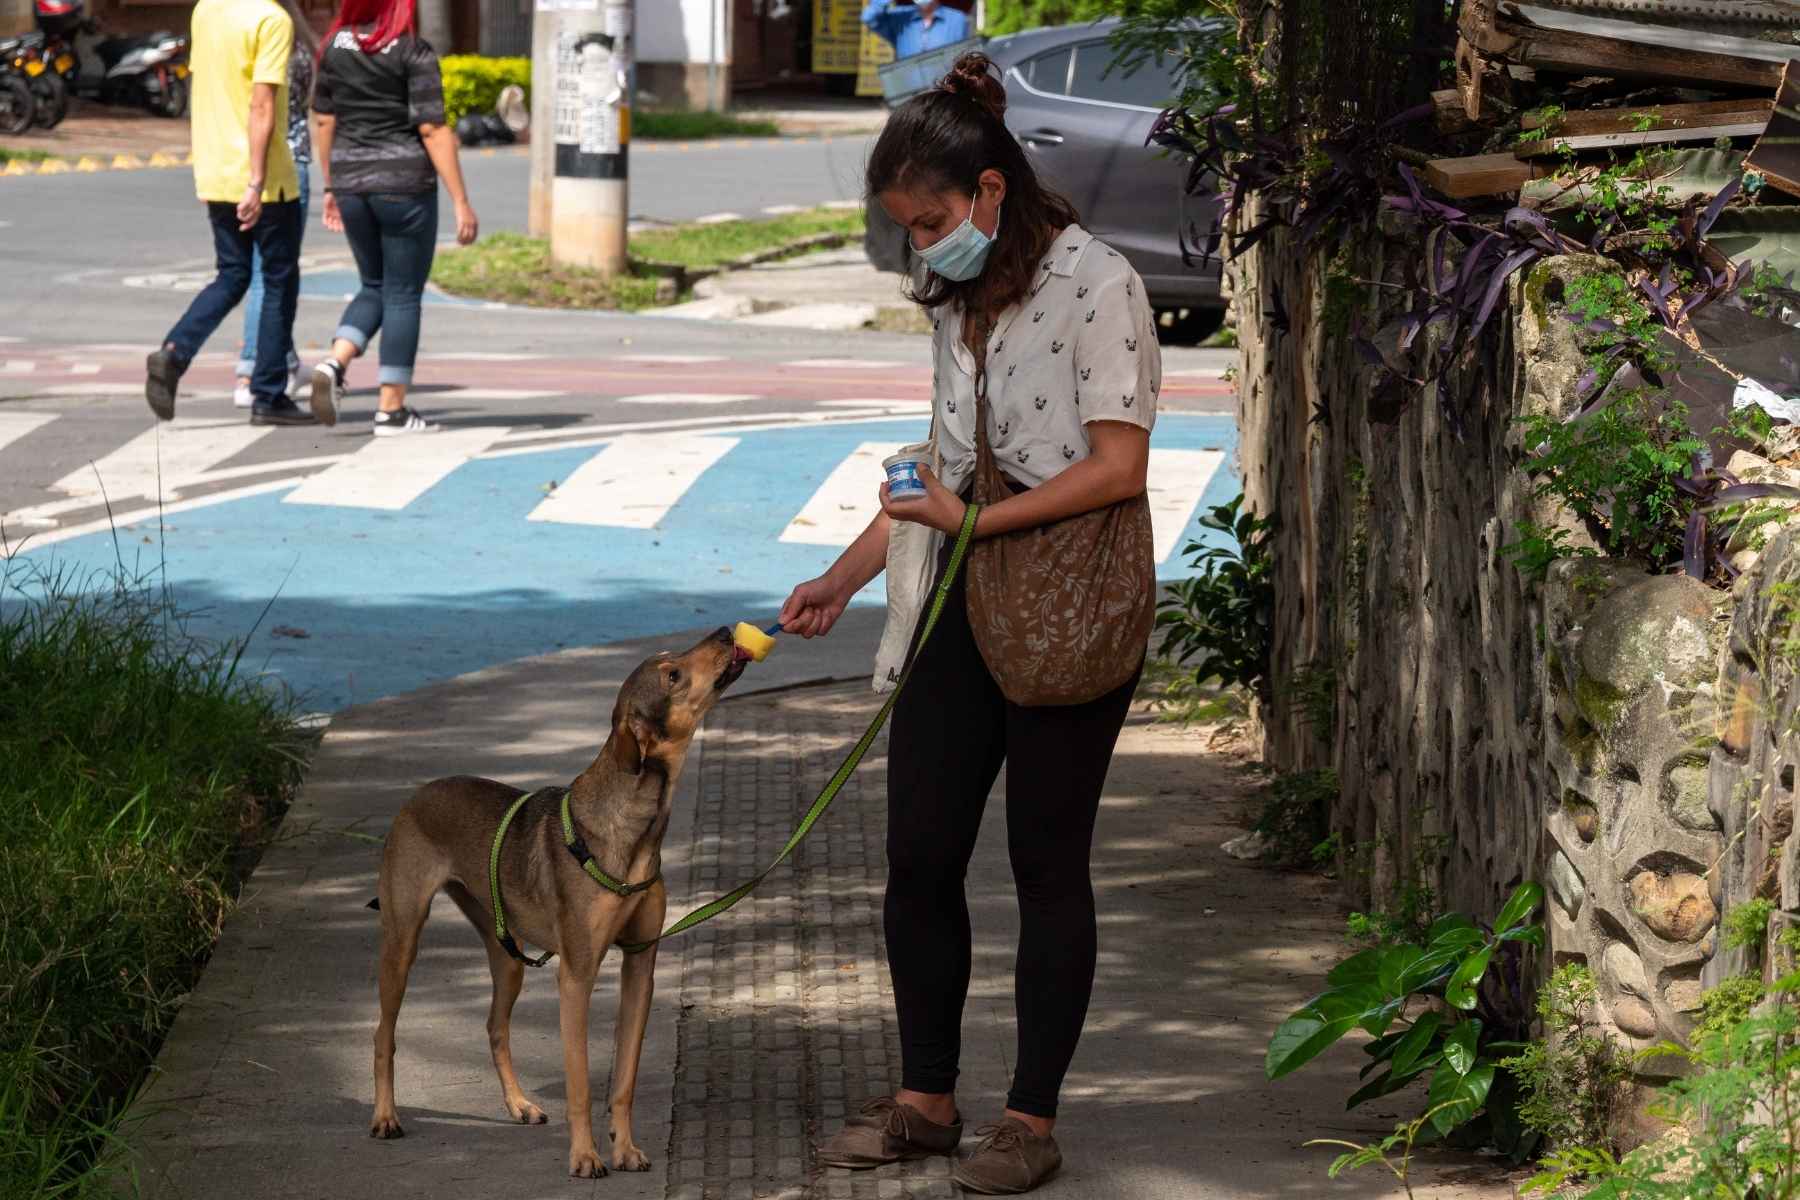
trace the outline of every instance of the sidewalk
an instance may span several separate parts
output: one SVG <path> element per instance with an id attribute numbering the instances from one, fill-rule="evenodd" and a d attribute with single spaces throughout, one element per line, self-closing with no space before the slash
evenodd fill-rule
<path id="1" fill-rule="evenodd" d="M 594 755 L 617 682 L 649 650 L 691 644 L 687 635 L 528 659 L 338 714 L 317 755 L 306 786 L 166 1044 L 134 1140 L 147 1196 L 221 1200 L 243 1197 L 447 1198 L 501 1191 L 519 1200 L 576 1195 L 694 1200 L 955 1195 L 943 1158 L 856 1175 L 819 1170 L 810 1145 L 858 1101 L 897 1082 L 898 1052 L 880 933 L 885 737 L 812 837 L 755 898 L 662 951 L 638 1103 L 637 1136 L 655 1168 L 590 1183 L 568 1180 L 553 969 L 532 973 L 514 1018 L 514 1050 L 526 1089 L 552 1113 L 547 1127 L 518 1127 L 504 1119 L 482 1029 L 490 985 L 480 944 L 446 900 L 436 907 L 399 1021 L 398 1098 L 407 1138 L 387 1143 L 367 1139 L 377 924 L 363 905 L 373 892 L 379 836 L 416 781 L 451 771 L 484 772 L 528 787 L 568 779 Z M 1207 753 L 1204 736 L 1136 712 L 1119 745 L 1096 840 L 1094 876 L 1101 914 L 1101 964 L 1088 1030 L 1064 1095 L 1064 1173 L 1042 1193 L 1053 1200 L 1147 1200 L 1276 1195 L 1385 1196 L 1397 1190 L 1373 1170 L 1330 1183 L 1331 1151 L 1299 1149 L 1307 1137 L 1376 1137 L 1392 1125 L 1387 1113 L 1343 1114 L 1360 1055 L 1338 1052 L 1303 1077 L 1270 1087 L 1260 1073 L 1267 1035 L 1343 951 L 1327 882 L 1236 863 L 1216 847 L 1238 830 L 1245 788 L 1240 755 Z M 785 642 L 715 710 L 689 759 L 664 855 L 675 912 L 724 889 L 766 862 L 879 704 L 865 677 L 881 614 L 854 609 L 825 642 Z M 1013 1051 L 1010 965 L 1017 923 L 1005 853 L 1003 804 L 992 802 L 969 881 L 976 932 L 974 982 L 965 1019 L 964 1108 L 973 1124 L 994 1118 Z M 1509 1185 L 1465 1160 L 1425 1161 L 1420 1196 L 1504 1200 Z M 617 972 L 609 959 L 594 1000 L 593 1074 L 603 1097 Z"/>

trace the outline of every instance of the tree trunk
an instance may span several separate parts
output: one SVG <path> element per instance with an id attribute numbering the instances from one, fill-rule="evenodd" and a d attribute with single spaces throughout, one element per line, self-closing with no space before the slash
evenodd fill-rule
<path id="1" fill-rule="evenodd" d="M 417 0 L 417 16 L 418 34 L 441 56 L 455 52 L 449 0 Z"/>

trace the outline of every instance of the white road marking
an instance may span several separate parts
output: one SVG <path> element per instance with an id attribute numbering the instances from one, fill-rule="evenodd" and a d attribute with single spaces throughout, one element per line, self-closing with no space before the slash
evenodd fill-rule
<path id="1" fill-rule="evenodd" d="M 542 360 L 550 356 L 536 353 L 479 352 L 436 352 L 425 356 L 429 360 L 485 361 L 498 362 L 514 362 Z"/>
<path id="2" fill-rule="evenodd" d="M 35 394 L 50 396 L 70 396 L 91 397 L 114 396 L 144 396 L 144 383 L 95 382 L 75 384 L 57 384 L 33 390 Z M 179 398 L 184 402 L 191 398 L 183 392 Z M 202 396 L 193 398 L 209 398 Z"/>
<path id="3" fill-rule="evenodd" d="M 668 393 L 664 394 L 646 394 L 617 397 L 619 403 L 639 405 L 722 404 L 737 403 L 760 399 L 759 395 L 747 394 Z"/>
<path id="4" fill-rule="evenodd" d="M 22 359 L 7 359 L 0 362 L 0 374 L 16 375 L 30 373 L 35 370 L 37 364 L 34 360 Z"/>
<path id="5" fill-rule="evenodd" d="M 720 212 L 702 216 L 695 219 L 694 223 L 698 225 L 708 225 L 745 220 L 741 213 L 730 212 Z"/>
<path id="6" fill-rule="evenodd" d="M 930 399 L 878 398 L 856 398 L 820 401 L 822 406 L 861 408 L 872 406 L 889 406 L 903 408 L 929 409 L 932 403 Z"/>
<path id="7" fill-rule="evenodd" d="M 737 438 L 687 435 L 630 435 L 618 438 L 583 463 L 527 516 L 532 521 L 646 529 L 654 528 L 705 472 L 739 443 Z"/>
<path id="8" fill-rule="evenodd" d="M 501 388 L 458 388 L 454 390 L 430 393 L 414 399 L 422 399 L 427 405 L 435 398 L 467 400 L 498 401 L 513 401 L 557 397 L 568 394 L 559 390 L 508 389 Z"/>
<path id="9" fill-rule="evenodd" d="M 791 215 L 805 211 L 802 206 L 790 204 L 780 204 L 778 205 L 766 206 L 761 209 L 762 213 L 773 216 Z"/>
<path id="10" fill-rule="evenodd" d="M 0 449 L 56 419 L 56 414 L 0 411 Z"/>
<path id="11" fill-rule="evenodd" d="M 650 354 L 634 354 L 623 356 L 622 361 L 631 363 L 685 365 L 708 364 L 726 360 L 721 356 L 683 354 Z"/>
<path id="12" fill-rule="evenodd" d="M 464 429 L 444 429 L 418 436 L 371 439 L 368 445 L 311 477 L 282 501 L 289 504 L 304 504 L 397 511 L 403 509 L 469 460 L 484 452 L 510 431 L 504 426 L 483 426 Z"/>
<path id="13" fill-rule="evenodd" d="M 228 500 L 243 499 L 291 488 L 300 480 L 289 477 L 219 494 L 215 494 L 123 512 L 33 536 L 21 543 L 11 545 L 9 555 L 6 548 L 0 546 L 0 557 L 12 556 L 88 534 L 115 529 L 125 529 L 140 522 L 152 520 Z"/>
<path id="14" fill-rule="evenodd" d="M 869 408 L 860 410 L 787 412 L 748 414 L 742 418 L 720 417 L 692 418 L 580 426 L 580 436 L 571 437 L 561 433 L 523 434 L 511 444 L 491 450 L 480 457 L 491 459 L 543 452 L 603 446 L 617 440 L 619 434 L 677 430 L 691 432 L 706 430 L 734 433 L 757 432 L 829 423 L 852 423 L 892 417 L 918 418 L 921 414 L 914 408 Z M 919 425 L 920 435 L 924 434 L 926 425 Z"/>
<path id="15" fill-rule="evenodd" d="M 71 363 L 68 368 L 68 373 L 72 375 L 96 375 L 102 372 L 103 366 L 97 363 Z"/>
<path id="16" fill-rule="evenodd" d="M 790 367 L 838 369 L 887 369 L 900 367 L 906 364 L 895 361 L 842 358 L 816 358 L 790 361 L 782 365 Z"/>
<path id="17" fill-rule="evenodd" d="M 786 543 L 840 547 L 850 545 L 879 511 L 879 488 L 884 479 L 881 460 L 895 452 L 905 443 L 893 442 L 864 442 L 836 466 L 780 536 L 779 540 Z"/>
<path id="18" fill-rule="evenodd" d="M 112 501 L 121 497 L 154 496 L 172 497 L 183 485 L 196 481 L 212 465 L 231 458 L 272 432 L 272 427 L 250 425 L 242 419 L 226 421 L 177 417 L 173 422 L 161 422 L 94 462 L 76 469 L 52 485 L 53 489 L 70 495 L 99 497 L 103 492 Z"/>
<path id="19" fill-rule="evenodd" d="M 864 203 L 859 200 L 836 200 L 827 202 L 822 207 L 830 210 L 845 211 L 861 209 Z"/>
<path id="20" fill-rule="evenodd" d="M 1175 553 L 1189 533 L 1194 511 L 1226 456 L 1218 451 L 1165 450 L 1151 449 L 1147 488 L 1153 526 L 1156 561 L 1162 563 Z"/>

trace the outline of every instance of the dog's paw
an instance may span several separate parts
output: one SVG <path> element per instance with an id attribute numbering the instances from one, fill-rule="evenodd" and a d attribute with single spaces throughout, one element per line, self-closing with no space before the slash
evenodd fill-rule
<path id="1" fill-rule="evenodd" d="M 508 1103 L 508 1110 L 513 1119 L 521 1124 L 534 1125 L 546 1124 L 548 1119 L 544 1110 L 528 1101 L 522 1101 L 517 1104 Z"/>
<path id="2" fill-rule="evenodd" d="M 650 1170 L 652 1164 L 650 1158 L 646 1155 L 634 1144 L 629 1144 L 623 1147 L 614 1147 L 611 1167 L 615 1170 L 630 1172 L 642 1172 Z"/>
<path id="3" fill-rule="evenodd" d="M 372 1119 L 369 1131 L 369 1137 L 384 1140 L 398 1139 L 404 1136 L 404 1132 L 396 1116 L 378 1114 Z"/>
<path id="4" fill-rule="evenodd" d="M 572 1178 L 604 1178 L 608 1173 L 608 1169 L 595 1149 L 590 1148 L 583 1150 L 571 1150 L 569 1160 L 569 1173 Z"/>

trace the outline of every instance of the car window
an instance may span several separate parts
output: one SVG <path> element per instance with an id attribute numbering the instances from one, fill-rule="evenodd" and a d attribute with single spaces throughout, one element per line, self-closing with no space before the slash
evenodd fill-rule
<path id="1" fill-rule="evenodd" d="M 1068 69 L 1073 51 L 1072 47 L 1065 46 L 1030 59 L 1020 67 L 1020 72 L 1027 84 L 1037 91 L 1053 95 L 1066 95 L 1068 88 Z"/>
<path id="2" fill-rule="evenodd" d="M 1128 75 L 1123 69 L 1111 69 L 1117 52 L 1107 40 L 1081 43 L 1076 50 L 1068 94 L 1078 98 L 1157 109 L 1165 108 L 1179 93 L 1172 56 L 1158 56 L 1143 62 Z"/>

